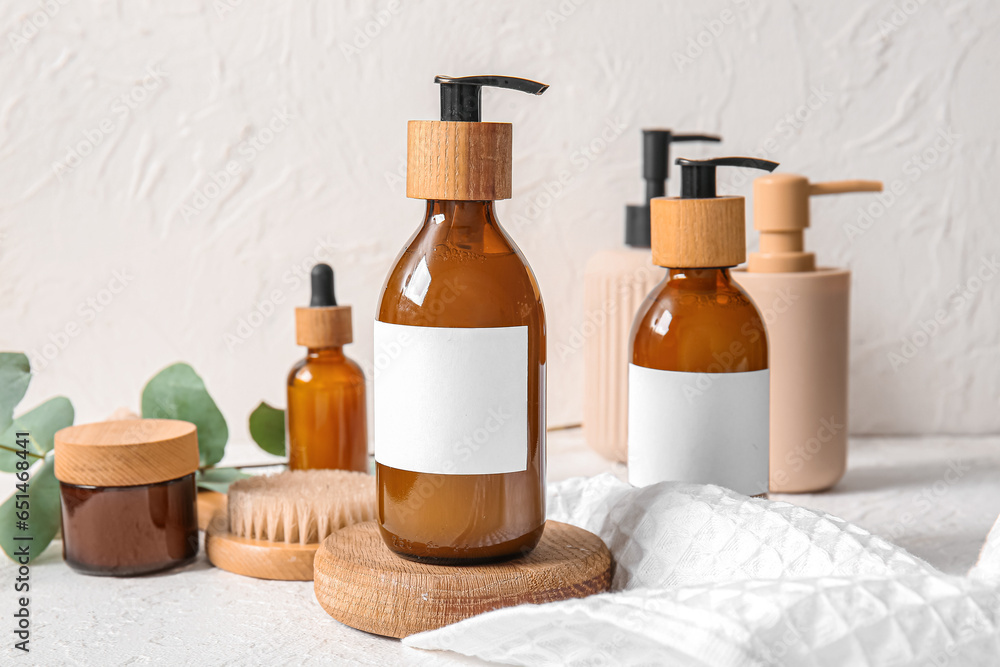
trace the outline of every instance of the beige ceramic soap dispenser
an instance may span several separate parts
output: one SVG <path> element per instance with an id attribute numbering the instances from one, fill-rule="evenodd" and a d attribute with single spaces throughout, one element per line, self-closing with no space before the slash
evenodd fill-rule
<path id="1" fill-rule="evenodd" d="M 848 429 L 848 365 L 850 272 L 845 269 L 816 267 L 815 255 L 804 250 L 803 232 L 809 225 L 809 197 L 815 195 L 882 190 L 881 182 L 856 180 L 812 184 L 804 176 L 782 173 L 759 177 L 754 183 L 754 228 L 760 231 L 760 252 L 751 253 L 746 269 L 732 271 L 733 279 L 747 291 L 764 314 L 770 345 L 770 491 L 788 493 L 811 492 L 827 489 L 838 482 L 846 468 Z"/>

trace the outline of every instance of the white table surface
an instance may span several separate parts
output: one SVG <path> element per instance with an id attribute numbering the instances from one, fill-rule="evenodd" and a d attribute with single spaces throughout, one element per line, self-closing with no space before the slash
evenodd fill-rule
<path id="1" fill-rule="evenodd" d="M 217 570 L 208 563 L 202 551 L 197 562 L 179 570 L 147 577 L 121 579 L 92 577 L 74 573 L 61 560 L 61 544 L 55 541 L 31 567 L 32 652 L 26 656 L 11 648 L 11 635 L 5 631 L 3 654 L 20 665 L 181 665 L 307 664 L 434 665 L 481 664 L 462 656 L 409 649 L 399 642 L 353 630 L 329 618 L 315 600 L 311 583 L 259 581 Z M 881 438 L 852 440 L 848 474 L 834 490 L 823 494 L 772 497 L 836 514 L 900 545 L 949 574 L 963 574 L 973 565 L 987 533 L 1000 512 L 1000 437 L 981 438 Z M 623 475 L 624 467 L 610 464 L 584 447 L 579 430 L 553 431 L 549 436 L 549 482 L 608 471 Z M 3 578 L 0 611 L 8 620 L 15 604 L 13 563 L 1 558 Z M 225 463 L 242 464 L 267 458 L 248 445 L 232 444 Z M 14 487 L 11 475 L 0 475 L 0 496 Z"/>

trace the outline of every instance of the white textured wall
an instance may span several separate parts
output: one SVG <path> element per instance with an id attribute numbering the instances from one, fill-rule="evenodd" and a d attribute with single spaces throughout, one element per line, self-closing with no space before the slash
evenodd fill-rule
<path id="1" fill-rule="evenodd" d="M 302 277 L 317 256 L 335 264 L 341 300 L 355 305 L 355 359 L 371 355 L 371 322 L 380 286 L 397 251 L 421 220 L 422 204 L 404 198 L 405 121 L 437 117 L 435 74 L 501 73 L 534 77 L 552 85 L 541 99 L 510 92 L 485 92 L 485 119 L 515 122 L 514 199 L 498 209 L 539 277 L 550 322 L 550 424 L 580 420 L 582 362 L 574 337 L 583 321 L 580 271 L 591 252 L 620 243 L 624 204 L 639 199 L 639 130 L 646 125 L 719 132 L 727 138 L 720 152 L 765 155 L 816 179 L 882 178 L 901 194 L 859 224 L 859 208 L 876 200 L 862 194 L 816 201 L 810 243 L 825 264 L 849 265 L 855 272 L 852 378 L 854 432 L 995 432 L 1000 430 L 1000 346 L 996 254 L 1000 249 L 997 126 L 1000 4 L 989 2 L 620 2 L 363 2 L 5 0 L 0 10 L 0 348 L 58 352 L 39 371 L 26 405 L 58 392 L 72 397 L 82 421 L 102 417 L 121 404 L 136 406 L 143 381 L 169 362 L 187 360 L 204 376 L 239 439 L 245 436 L 245 417 L 260 398 L 284 406 L 284 374 L 300 352 L 294 345 L 292 307 L 308 300 Z M 240 172 L 219 189 L 212 182 L 229 164 Z M 723 177 L 730 193 L 749 194 L 749 183 Z M 268 313 L 255 327 L 244 324 L 258 308 Z M 704 156 L 705 149 L 684 147 L 677 153 Z"/>

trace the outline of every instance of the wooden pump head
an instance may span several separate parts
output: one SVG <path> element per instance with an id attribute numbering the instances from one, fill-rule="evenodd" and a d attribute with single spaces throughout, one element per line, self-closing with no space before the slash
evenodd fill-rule
<path id="1" fill-rule="evenodd" d="M 653 263 L 670 268 L 718 268 L 735 266 L 742 263 L 746 257 L 744 197 L 716 197 L 716 166 L 733 166 L 771 171 L 779 165 L 774 162 L 755 158 L 739 157 L 726 157 L 707 160 L 693 160 L 678 158 L 675 162 L 681 166 L 681 197 L 657 197 L 650 201 Z"/>
<path id="2" fill-rule="evenodd" d="M 793 174 L 772 174 L 754 180 L 754 228 L 760 231 L 760 251 L 750 254 L 747 271 L 764 273 L 809 272 L 816 270 L 815 253 L 804 251 L 804 231 L 810 224 L 809 197 L 813 195 L 871 191 L 881 191 L 883 187 L 881 181 L 852 180 L 817 183 L 810 183 L 806 177 Z"/>
<path id="3" fill-rule="evenodd" d="M 408 126 L 407 171 L 407 197 L 419 199 L 485 201 L 511 198 L 511 165 L 512 125 L 508 123 L 481 123 L 481 87 L 488 86 L 510 89 L 537 95 L 542 94 L 549 86 L 531 80 L 499 76 L 481 76 L 459 77 L 439 76 L 434 79 L 441 87 L 441 121 L 409 121 Z"/>

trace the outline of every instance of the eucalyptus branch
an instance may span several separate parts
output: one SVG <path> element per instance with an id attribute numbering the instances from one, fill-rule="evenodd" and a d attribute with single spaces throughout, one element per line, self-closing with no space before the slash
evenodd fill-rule
<path id="1" fill-rule="evenodd" d="M 8 451 L 17 454 L 25 453 L 26 455 L 40 460 L 44 459 L 44 455 L 39 455 L 24 449 L 17 449 L 1 445 L 0 444 L 0 449 Z"/>
<path id="2" fill-rule="evenodd" d="M 271 463 L 263 463 L 242 465 L 224 466 L 208 466 L 199 468 L 200 473 L 208 470 L 226 468 L 232 468 L 237 470 L 255 468 L 276 467 L 278 466 L 287 465 L 287 461 L 279 461 Z"/>

